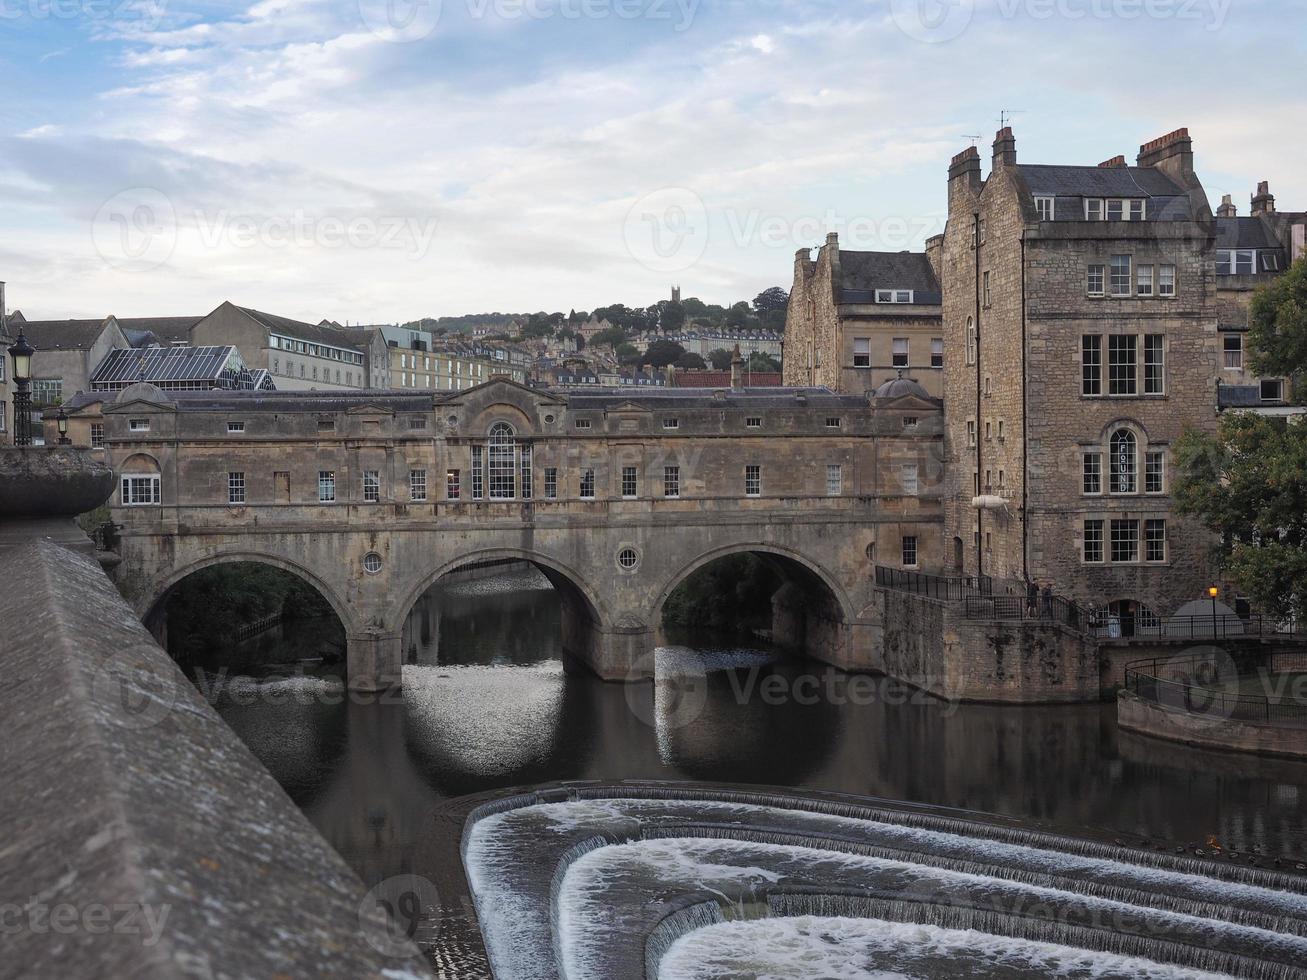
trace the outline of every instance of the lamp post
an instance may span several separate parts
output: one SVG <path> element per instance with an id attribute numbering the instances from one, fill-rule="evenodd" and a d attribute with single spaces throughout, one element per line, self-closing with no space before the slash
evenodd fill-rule
<path id="1" fill-rule="evenodd" d="M 67 436 L 69 424 L 69 418 L 64 408 L 60 406 L 56 419 L 59 436 L 58 444 L 62 446 L 71 445 L 71 441 Z"/>
<path id="2" fill-rule="evenodd" d="M 1213 639 L 1217 634 L 1217 599 L 1219 595 L 1219 587 L 1213 586 L 1208 589 L 1212 607 Z"/>
<path id="3" fill-rule="evenodd" d="M 18 338 L 14 345 L 7 349 L 12 359 L 13 368 L 12 372 L 16 387 L 13 399 L 14 412 L 15 446 L 28 446 L 32 445 L 31 424 L 31 402 L 29 388 L 31 373 L 31 359 L 35 351 L 27 341 L 20 326 Z"/>

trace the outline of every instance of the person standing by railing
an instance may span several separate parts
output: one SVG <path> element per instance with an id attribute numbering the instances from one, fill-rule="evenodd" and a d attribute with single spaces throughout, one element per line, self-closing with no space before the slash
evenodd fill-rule
<path id="1" fill-rule="evenodd" d="M 1053 619 L 1053 610 L 1052 606 L 1053 594 L 1051 583 L 1046 583 L 1043 587 L 1041 594 L 1041 618 L 1048 619 Z"/>
<path id="2" fill-rule="evenodd" d="M 1036 581 L 1027 579 L 1026 605 L 1027 609 L 1027 617 L 1032 619 L 1036 617 L 1038 601 L 1040 593 L 1039 585 Z"/>

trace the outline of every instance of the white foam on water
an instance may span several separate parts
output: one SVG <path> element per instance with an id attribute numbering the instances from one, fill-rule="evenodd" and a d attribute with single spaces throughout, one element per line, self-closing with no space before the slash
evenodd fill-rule
<path id="1" fill-rule="evenodd" d="M 1226 980 L 1225 975 L 1199 972 L 1139 958 L 962 930 L 870 919 L 801 917 L 728 922 L 702 928 L 677 939 L 661 962 L 657 980 L 733 980 L 740 977 L 776 980 L 822 977 L 862 980 L 964 975 L 995 977 L 1004 975 L 1079 978 L 1135 978 L 1139 980 Z M 966 974 L 957 969 L 965 963 Z"/>
<path id="2" fill-rule="evenodd" d="M 565 675 L 562 663 L 550 662 L 516 667 L 484 666 L 438 666 L 406 665 L 402 670 L 408 716 L 418 738 L 426 737 L 440 744 L 442 753 L 468 769 L 489 776 L 505 774 L 547 757 L 552 748 L 564 697 Z"/>
<path id="3" fill-rule="evenodd" d="M 683 646 L 667 646 L 655 648 L 655 673 L 660 680 L 683 676 L 700 676 L 706 673 L 762 666 L 777 660 L 777 654 L 758 649 L 744 648 L 712 648 L 702 649 Z"/>

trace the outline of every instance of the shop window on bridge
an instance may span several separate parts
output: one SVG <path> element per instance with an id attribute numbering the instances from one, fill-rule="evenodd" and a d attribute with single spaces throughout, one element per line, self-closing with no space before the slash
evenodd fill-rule
<path id="1" fill-rule="evenodd" d="M 558 468 L 550 467 L 545 469 L 545 477 L 544 494 L 545 498 L 550 500 L 557 499 L 558 493 Z"/>
<path id="2" fill-rule="evenodd" d="M 580 499 L 591 500 L 595 499 L 595 471 L 592 469 L 587 469 L 582 472 L 580 484 Z"/>
<path id="3" fill-rule="evenodd" d="M 335 502 L 336 498 L 336 484 L 334 471 L 319 471 L 319 501 L 323 503 L 328 503 Z"/>
<path id="4" fill-rule="evenodd" d="M 159 505 L 161 501 L 161 478 L 158 464 L 153 458 L 142 455 L 135 455 L 127 459 L 123 464 L 120 480 L 120 500 L 122 505 L 130 507 Z"/>
<path id="5" fill-rule="evenodd" d="M 446 491 L 447 499 L 454 501 L 461 499 L 461 471 L 457 469 L 448 469 L 447 474 Z"/>

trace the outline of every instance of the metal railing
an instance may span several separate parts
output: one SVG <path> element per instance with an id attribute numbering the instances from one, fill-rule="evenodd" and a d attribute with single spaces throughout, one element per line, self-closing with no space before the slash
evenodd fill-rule
<path id="1" fill-rule="evenodd" d="M 1219 722 L 1228 720 L 1307 727 L 1307 684 L 1298 684 L 1288 671 L 1301 672 L 1307 665 L 1307 658 L 1301 654 L 1273 655 L 1256 669 L 1240 670 L 1230 658 L 1216 655 L 1139 661 L 1125 667 L 1125 688 L 1142 700 Z M 1253 678 L 1260 678 L 1267 694 L 1248 693 L 1243 689 Z"/>
<path id="2" fill-rule="evenodd" d="M 1243 617 L 1231 614 L 1160 617 L 1111 617 L 1101 613 L 1092 626 L 1092 634 L 1099 638 L 1129 641 L 1220 639 L 1250 637 L 1296 636 L 1296 624 L 1258 615 Z"/>
<path id="3" fill-rule="evenodd" d="M 1036 598 L 1023 596 L 1010 595 L 1006 596 L 968 596 L 965 601 L 965 616 L 970 619 L 1043 622 L 1055 623 L 1083 632 L 1089 628 L 1089 617 L 1074 601 L 1058 595 Z"/>
<path id="4" fill-rule="evenodd" d="M 875 582 L 878 587 L 908 592 L 936 599 L 960 601 L 972 596 L 988 596 L 994 594 L 994 580 L 988 576 L 972 577 L 953 577 L 941 576 L 907 570 L 890 568 L 877 565 L 875 569 Z"/>

